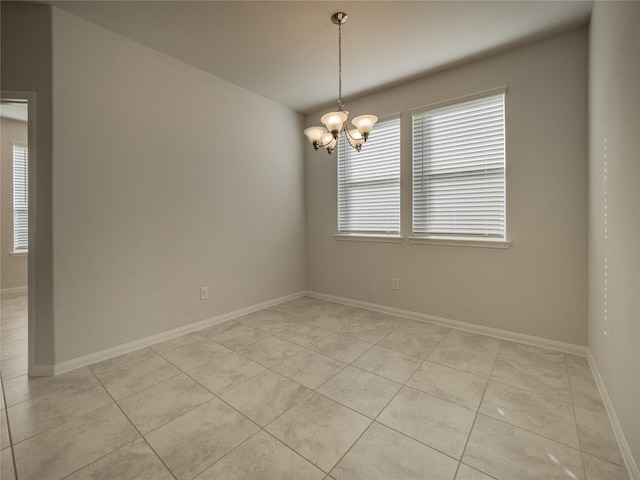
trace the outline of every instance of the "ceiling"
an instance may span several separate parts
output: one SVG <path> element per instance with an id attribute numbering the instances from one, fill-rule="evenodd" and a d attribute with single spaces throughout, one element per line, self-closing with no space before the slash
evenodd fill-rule
<path id="1" fill-rule="evenodd" d="M 52 1 L 38 2 L 48 3 L 298 111 L 307 113 L 335 102 L 337 95 L 337 27 L 329 21 L 332 13 L 343 10 L 350 16 L 343 28 L 343 96 L 347 99 L 375 91 L 466 61 L 488 55 L 587 24 L 592 6 L 590 1 L 211 1 Z"/>
<path id="2" fill-rule="evenodd" d="M 0 117 L 6 118 L 23 122 L 27 122 L 28 118 L 28 108 L 26 103 L 21 103 L 5 102 L 3 101 L 0 105 Z"/>

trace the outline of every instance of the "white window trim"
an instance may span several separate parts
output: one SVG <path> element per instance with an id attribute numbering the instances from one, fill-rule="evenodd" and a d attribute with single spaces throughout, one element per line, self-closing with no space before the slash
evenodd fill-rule
<path id="1" fill-rule="evenodd" d="M 370 232 L 362 231 L 339 231 L 333 236 L 337 239 L 342 240 L 365 241 L 398 242 L 403 240 L 401 231 L 402 227 L 402 159 L 401 155 L 402 145 L 402 121 L 400 113 L 394 113 L 379 117 L 378 125 L 388 121 L 399 120 L 399 143 L 400 147 L 399 170 L 400 206 L 399 231 L 387 233 L 374 231 Z M 336 162 L 338 179 L 337 184 L 338 189 L 337 208 L 337 216 L 338 230 L 340 226 L 340 189 L 339 185 L 340 167 L 339 161 Z M 363 150 L 367 148 L 366 142 L 363 146 Z M 339 155 L 338 146 L 335 150 Z"/>
<path id="2" fill-rule="evenodd" d="M 334 236 L 335 239 L 341 241 L 348 241 L 369 242 L 392 243 L 400 243 L 404 242 L 404 237 L 400 235 L 368 235 L 358 234 L 336 233 Z"/>
<path id="3" fill-rule="evenodd" d="M 505 177 L 504 182 L 504 235 L 501 237 L 484 237 L 478 236 L 476 239 L 471 236 L 458 237 L 454 235 L 440 235 L 436 236 L 426 234 L 422 235 L 413 231 L 414 218 L 412 209 L 411 217 L 412 229 L 412 236 L 407 236 L 409 243 L 416 244 L 426 244 L 456 246 L 492 248 L 510 248 L 511 242 L 508 236 L 507 215 L 507 193 L 506 176 L 507 160 L 505 151 L 504 166 Z M 412 120 L 412 130 L 411 134 L 413 139 L 413 116 L 435 109 L 448 106 L 489 96 L 501 94 L 506 96 L 507 90 L 506 85 L 471 94 L 412 108 L 409 112 Z M 411 179 L 413 185 L 413 171 L 412 169 Z M 506 129 L 506 111 L 505 113 L 505 131 Z M 413 186 L 412 188 L 412 206 L 413 204 Z M 412 167 L 413 165 L 413 151 L 412 153 Z M 505 134 L 505 146 L 506 144 L 506 132 Z"/>
<path id="4" fill-rule="evenodd" d="M 445 245 L 443 246 L 473 247 L 506 249 L 511 247 L 511 240 L 489 239 L 475 239 L 451 237 L 427 237 L 413 236 L 408 238 L 409 243 L 416 244 Z"/>

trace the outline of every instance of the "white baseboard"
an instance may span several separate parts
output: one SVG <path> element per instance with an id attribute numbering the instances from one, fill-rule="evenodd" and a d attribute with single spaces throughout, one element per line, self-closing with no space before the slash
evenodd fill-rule
<path id="1" fill-rule="evenodd" d="M 0 296 L 4 298 L 26 295 L 28 292 L 28 287 L 26 286 L 22 286 L 20 287 L 16 287 L 1 289 L 0 292 Z"/>
<path id="2" fill-rule="evenodd" d="M 586 356 L 588 347 L 508 331 L 430 315 L 367 302 L 329 295 L 311 291 L 307 291 L 306 295 L 317 298 L 344 304 L 404 317 L 416 320 L 459 329 L 503 339 L 542 347 L 582 356 Z"/>
<path id="3" fill-rule="evenodd" d="M 52 365 L 34 365 L 29 368 L 29 376 L 48 376 L 60 374 L 120 355 L 192 332 L 214 325 L 219 324 L 250 313 L 301 297 L 306 293 L 301 291 L 296 293 L 280 297 L 246 307 L 210 318 L 173 329 L 100 351 Z"/>
<path id="4" fill-rule="evenodd" d="M 587 357 L 606 410 L 609 416 L 616 439 L 620 447 L 622 456 L 631 480 L 640 480 L 640 470 L 634 459 L 627 441 L 622 429 L 603 381 L 600 375 L 594 357 L 589 349 Z"/>
<path id="5" fill-rule="evenodd" d="M 640 480 L 640 472 L 629 447 L 604 384 L 590 350 L 586 347 L 469 323 L 357 300 L 309 291 L 301 291 L 296 293 L 273 299 L 154 335 L 121 345 L 53 365 L 34 365 L 29 367 L 29 376 L 49 376 L 63 373 L 164 341 L 214 325 L 306 295 L 312 297 L 404 317 L 491 336 L 498 338 L 534 345 L 579 355 L 587 356 L 611 423 L 631 480 Z M 6 289 L 13 291 L 9 294 L 16 295 L 23 293 L 14 293 L 14 289 Z M 5 295 L 4 289 L 1 295 Z"/>
<path id="6" fill-rule="evenodd" d="M 612 403 L 590 350 L 586 347 L 498 329 L 419 313 L 371 303 L 309 291 L 305 295 L 321 299 L 396 315 L 412 319 L 464 330 L 500 338 L 543 347 L 579 355 L 586 356 L 588 360 L 607 412 L 611 421 L 614 433 L 620 447 L 625 464 L 631 480 L 640 480 L 640 471 L 634 459 L 619 422 Z"/>

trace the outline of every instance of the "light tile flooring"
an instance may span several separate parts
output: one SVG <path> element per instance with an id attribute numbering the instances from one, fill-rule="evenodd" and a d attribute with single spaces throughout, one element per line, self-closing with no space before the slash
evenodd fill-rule
<path id="1" fill-rule="evenodd" d="M 29 379 L 26 375 L 26 302 L 24 298 L 2 301 L 2 479 L 217 479 L 383 479 L 387 480 L 432 479 L 565 479 L 606 480 L 629 479 L 617 444 L 586 358 L 315 299 L 305 297 L 55 377 Z"/>

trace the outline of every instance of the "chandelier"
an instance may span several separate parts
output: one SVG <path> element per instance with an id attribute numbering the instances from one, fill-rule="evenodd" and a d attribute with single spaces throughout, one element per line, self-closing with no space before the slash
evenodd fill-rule
<path id="1" fill-rule="evenodd" d="M 340 137 L 344 136 L 350 146 L 359 152 L 378 119 L 375 115 L 362 115 L 354 118 L 351 123 L 356 128 L 349 130 L 346 124 L 349 112 L 344 110 L 344 103 L 342 99 L 342 61 L 341 26 L 349 19 L 345 12 L 336 12 L 331 17 L 331 21 L 338 26 L 338 90 L 337 111 L 327 113 L 321 117 L 321 122 L 327 127 L 316 126 L 305 129 L 304 133 L 315 149 L 326 148 L 327 152 L 331 155 Z"/>

